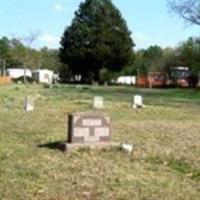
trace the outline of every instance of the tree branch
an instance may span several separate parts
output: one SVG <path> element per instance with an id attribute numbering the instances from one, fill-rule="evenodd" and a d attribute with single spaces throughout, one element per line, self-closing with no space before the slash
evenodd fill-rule
<path id="1" fill-rule="evenodd" d="M 200 25 L 200 0 L 184 0 L 186 1 L 178 0 L 169 0 L 170 9 L 175 13 L 177 14 L 186 21 L 187 21 L 193 24 Z"/>

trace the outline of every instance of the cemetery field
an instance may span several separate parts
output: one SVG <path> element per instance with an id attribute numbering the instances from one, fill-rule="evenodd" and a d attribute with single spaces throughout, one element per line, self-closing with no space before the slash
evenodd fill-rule
<path id="1" fill-rule="evenodd" d="M 77 199 L 98 200 L 174 200 L 199 200 L 200 194 L 200 90 L 180 89 L 140 89 L 132 87 L 100 87 L 68 85 L 64 86 L 56 85 L 48 88 L 38 85 L 11 85 L 7 86 L 0 86 L 0 200 L 30 200 L 34 199 L 57 200 L 73 200 Z M 130 155 L 116 148 L 101 150 L 80 149 L 70 153 L 63 153 L 60 143 L 66 140 L 67 134 L 67 113 L 92 110 L 92 98 L 96 95 L 104 97 L 105 111 L 112 119 L 112 141 L 121 143 L 126 142 L 134 144 L 134 150 Z M 130 106 L 133 94 L 142 94 L 146 108 L 134 110 Z M 29 95 L 36 97 L 34 112 L 27 112 L 23 111 L 24 98 Z"/>

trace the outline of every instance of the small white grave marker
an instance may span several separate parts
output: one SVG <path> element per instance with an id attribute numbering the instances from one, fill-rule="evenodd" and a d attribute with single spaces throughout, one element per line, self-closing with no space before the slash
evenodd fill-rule
<path id="1" fill-rule="evenodd" d="M 135 108 L 144 108 L 145 107 L 143 103 L 143 99 L 141 95 L 135 95 L 133 96 L 133 100 L 132 107 Z"/>
<path id="2" fill-rule="evenodd" d="M 99 96 L 95 96 L 93 99 L 93 108 L 98 109 L 102 109 L 104 106 L 104 101 L 103 97 Z"/>
<path id="3" fill-rule="evenodd" d="M 133 150 L 133 145 L 131 144 L 124 143 L 121 145 L 121 149 L 126 152 L 130 154 Z"/>
<path id="4" fill-rule="evenodd" d="M 34 99 L 30 97 L 26 97 L 25 99 L 25 103 L 24 107 L 25 111 L 33 111 L 34 109 Z"/>

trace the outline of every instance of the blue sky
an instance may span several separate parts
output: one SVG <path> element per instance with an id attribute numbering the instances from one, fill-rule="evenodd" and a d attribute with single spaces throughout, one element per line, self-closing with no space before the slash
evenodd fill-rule
<path id="1" fill-rule="evenodd" d="M 83 0 L 0 0 L 0 37 L 5 36 L 10 37 L 14 36 L 19 37 L 23 37 L 28 35 L 32 32 L 39 33 L 37 40 L 33 46 L 38 47 L 47 46 L 51 48 L 55 48 L 59 47 L 59 41 L 66 26 L 70 25 L 72 19 L 74 15 L 74 11 L 77 10 L 78 6 Z M 177 16 L 171 13 L 170 12 L 167 6 L 167 0 L 113 0 L 113 2 L 121 12 L 127 23 L 130 30 L 131 30 L 133 39 L 136 45 L 135 49 L 147 48 L 148 46 L 157 44 L 163 47 L 171 46 L 173 47 L 177 45 L 191 36 L 200 36 L 200 27 L 194 25 L 192 26 L 187 24 Z"/>

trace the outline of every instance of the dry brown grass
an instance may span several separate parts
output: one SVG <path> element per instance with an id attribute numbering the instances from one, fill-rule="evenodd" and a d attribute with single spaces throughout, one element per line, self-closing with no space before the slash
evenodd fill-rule
<path id="1" fill-rule="evenodd" d="M 128 87 L 96 88 L 87 87 L 61 86 L 57 88 L 45 89 L 41 86 L 14 86 L 0 86 L 0 189 L 1 199 L 37 199 L 60 200 L 89 199 L 93 200 L 100 199 L 111 199 L 166 200 L 198 200 L 200 195 L 200 111 L 200 91 L 195 91 L 174 89 L 168 90 L 140 90 Z M 95 150 L 83 149 L 70 153 L 64 153 L 56 149 L 55 142 L 66 140 L 66 121 L 68 112 L 91 110 L 91 99 L 94 94 L 99 94 L 105 96 L 106 106 L 105 110 L 112 118 L 113 141 L 134 143 L 134 152 L 129 155 L 115 148 L 104 150 Z M 132 110 L 129 105 L 133 93 L 142 93 L 145 97 L 146 109 Z M 24 95 L 37 96 L 36 109 L 30 113 L 24 113 L 23 108 Z"/>

